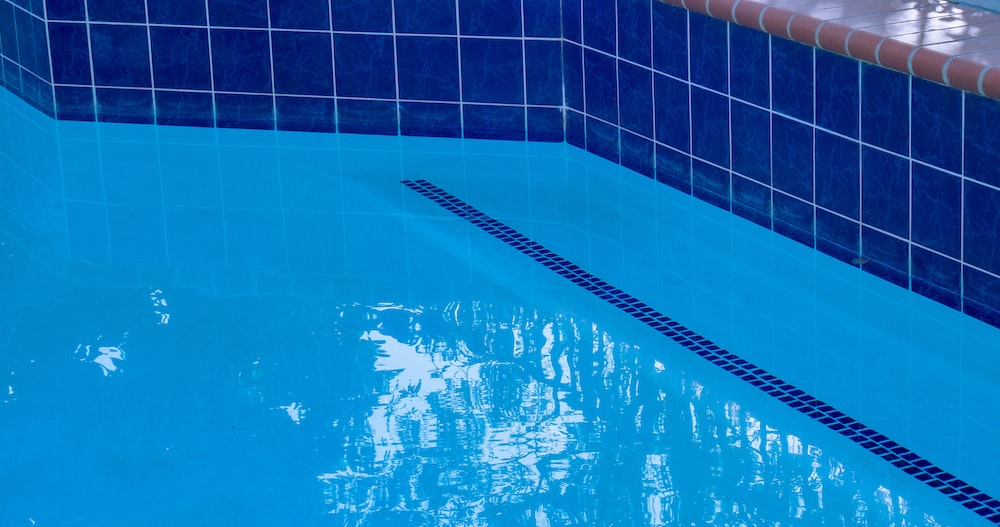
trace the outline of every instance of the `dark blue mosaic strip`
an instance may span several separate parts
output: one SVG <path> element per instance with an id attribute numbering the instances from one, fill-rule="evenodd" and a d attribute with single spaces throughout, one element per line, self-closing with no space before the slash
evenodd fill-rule
<path id="1" fill-rule="evenodd" d="M 849 439 L 987 520 L 1000 524 L 1000 501 L 938 467 L 912 451 L 757 366 L 724 349 L 618 288 L 611 285 L 499 221 L 489 216 L 426 180 L 402 180 L 406 186 L 540 263 L 546 267 L 604 300 L 696 354 L 745 381 L 797 411 L 810 417 Z"/>

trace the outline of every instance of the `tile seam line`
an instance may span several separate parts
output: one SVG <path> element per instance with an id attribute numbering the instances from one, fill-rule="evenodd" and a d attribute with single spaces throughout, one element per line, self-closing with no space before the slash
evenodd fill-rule
<path id="1" fill-rule="evenodd" d="M 634 297 L 585 270 L 571 261 L 424 179 L 401 180 L 403 185 L 503 242 L 670 339 L 789 407 L 845 437 L 920 482 L 985 519 L 1000 523 L 1000 506 L 990 506 L 989 502 L 997 502 L 996 498 L 940 468 L 914 452 L 804 391 L 718 345 Z"/>

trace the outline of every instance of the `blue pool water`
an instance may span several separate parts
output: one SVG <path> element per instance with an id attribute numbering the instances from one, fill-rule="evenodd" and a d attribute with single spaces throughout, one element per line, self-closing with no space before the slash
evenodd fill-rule
<path id="1" fill-rule="evenodd" d="M 1000 335 L 994 329 L 567 145 L 193 129 L 42 121 L 12 102 L 0 123 L 13 149 L 4 153 L 0 213 L 0 424 L 0 525 L 985 525 L 989 522 L 842 435 L 710 363 L 641 321 L 400 182 L 425 180 L 702 336 L 833 406 L 991 496 L 1000 495 L 997 357 Z"/>

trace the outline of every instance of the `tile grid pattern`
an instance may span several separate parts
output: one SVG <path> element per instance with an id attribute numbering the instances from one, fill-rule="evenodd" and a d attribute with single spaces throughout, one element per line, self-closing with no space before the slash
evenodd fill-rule
<path id="1" fill-rule="evenodd" d="M 41 0 L 0 0 L 0 84 L 51 117 L 54 116 L 54 106 L 52 80 L 52 68 L 50 61 L 48 36 L 45 23 L 44 5 Z"/>
<path id="2" fill-rule="evenodd" d="M 1000 523 L 1000 501 L 946 472 L 912 451 L 757 366 L 722 348 L 618 288 L 589 273 L 573 263 L 426 180 L 403 180 L 403 184 L 457 216 L 467 221 L 636 319 L 682 346 L 801 413 L 821 423 L 982 517 L 994 523 Z"/>

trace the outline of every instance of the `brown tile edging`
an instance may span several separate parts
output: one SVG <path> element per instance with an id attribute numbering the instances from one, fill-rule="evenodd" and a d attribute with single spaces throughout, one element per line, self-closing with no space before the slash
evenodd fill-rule
<path id="1" fill-rule="evenodd" d="M 659 0 L 664 3 L 737 24 L 945 85 L 1000 100 L 1000 30 L 1000 15 L 971 7 L 953 4 L 943 0 L 868 0 L 864 2 L 853 0 Z"/>

